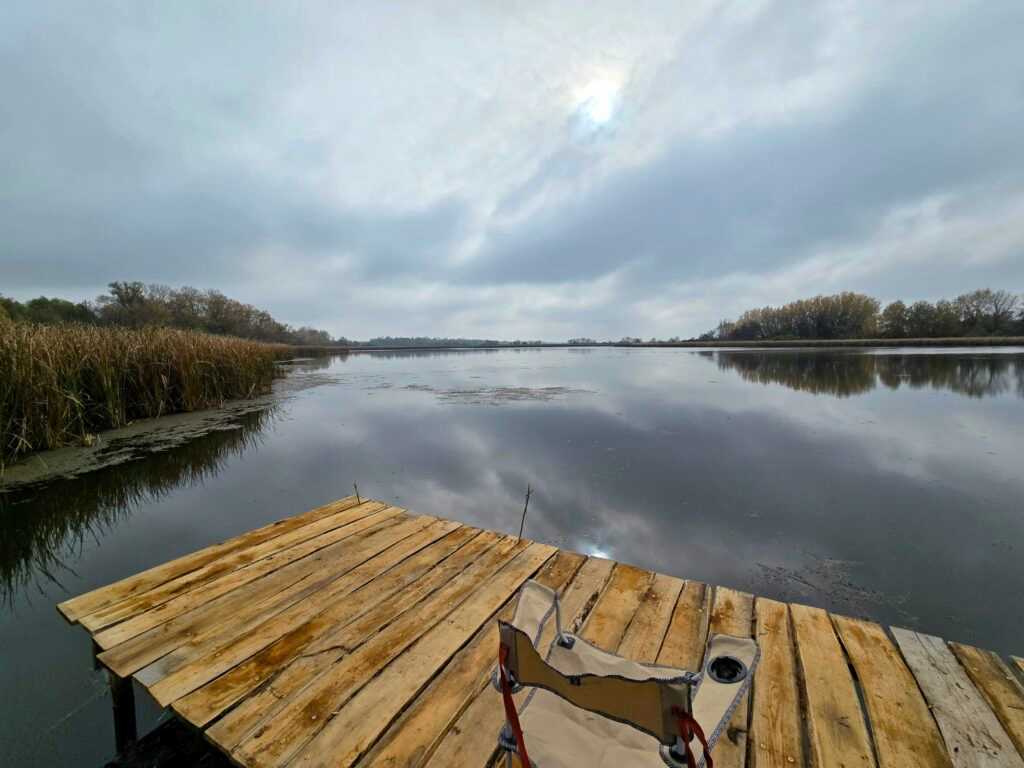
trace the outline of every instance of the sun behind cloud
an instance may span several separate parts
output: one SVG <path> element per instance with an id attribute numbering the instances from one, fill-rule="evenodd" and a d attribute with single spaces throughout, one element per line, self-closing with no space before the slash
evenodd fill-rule
<path id="1" fill-rule="evenodd" d="M 577 93 L 577 114 L 589 121 L 595 127 L 600 127 L 605 125 L 613 119 L 619 108 L 621 86 L 615 81 L 605 78 L 599 78 L 591 81 Z"/>

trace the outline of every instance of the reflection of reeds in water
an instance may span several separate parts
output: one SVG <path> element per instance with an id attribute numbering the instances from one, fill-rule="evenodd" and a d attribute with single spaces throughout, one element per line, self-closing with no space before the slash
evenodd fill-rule
<path id="1" fill-rule="evenodd" d="M 780 384 L 794 390 L 844 397 L 870 392 L 881 384 L 894 391 L 902 388 L 943 390 L 974 398 L 998 395 L 1013 390 L 1024 398 L 1024 360 L 1016 356 L 1003 354 L 925 355 L 879 355 L 784 352 L 714 352 L 714 357 L 720 370 L 734 370 L 746 381 L 765 384 Z"/>
<path id="2" fill-rule="evenodd" d="M 75 559 L 83 546 L 90 538 L 96 541 L 129 516 L 136 505 L 154 501 L 179 488 L 197 485 L 221 471 L 226 461 L 257 444 L 263 431 L 274 417 L 275 408 L 247 413 L 236 420 L 237 429 L 215 431 L 172 450 L 148 455 L 127 463 L 89 473 L 75 479 L 59 481 L 0 495 L 0 602 L 10 605 L 25 588 L 46 581 L 59 583 L 60 572 L 74 572 L 68 561 Z"/>

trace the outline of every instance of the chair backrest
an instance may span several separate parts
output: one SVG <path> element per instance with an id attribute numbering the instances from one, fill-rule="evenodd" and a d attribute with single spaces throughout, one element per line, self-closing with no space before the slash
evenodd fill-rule
<path id="1" fill-rule="evenodd" d="M 632 726 L 649 734 L 665 745 L 673 744 L 678 737 L 679 713 L 692 714 L 693 687 L 700 677 L 684 670 L 644 665 L 603 651 L 562 631 L 556 592 L 529 580 L 521 590 L 513 621 L 499 623 L 500 640 L 506 651 L 506 669 L 516 686 L 535 686 L 549 690 L 578 707 Z M 536 647 L 546 624 L 553 616 L 557 623 L 557 635 L 545 659 Z"/>

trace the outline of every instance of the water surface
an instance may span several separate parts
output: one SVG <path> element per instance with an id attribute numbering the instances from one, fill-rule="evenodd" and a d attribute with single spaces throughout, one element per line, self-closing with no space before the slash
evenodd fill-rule
<path id="1" fill-rule="evenodd" d="M 355 481 L 363 495 L 501 531 L 517 531 L 527 484 L 534 488 L 525 531 L 530 537 L 668 573 L 858 615 L 1016 654 L 1023 653 L 1021 544 L 1024 540 L 1024 350 L 706 350 L 601 348 L 363 354 L 317 362 L 295 372 L 324 382 L 291 396 L 269 411 L 243 416 L 234 431 L 216 432 L 177 449 L 79 478 L 8 495 L 0 519 L 0 690 L 0 765 L 98 765 L 110 757 L 113 738 L 103 677 L 91 669 L 88 638 L 58 618 L 54 603 L 258 525 L 350 493 Z M 159 713 L 141 697 L 140 729 L 148 728 Z"/>

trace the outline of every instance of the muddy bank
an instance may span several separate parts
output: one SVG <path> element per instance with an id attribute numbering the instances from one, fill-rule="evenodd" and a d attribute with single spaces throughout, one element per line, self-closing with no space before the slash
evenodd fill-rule
<path id="1" fill-rule="evenodd" d="M 267 410 L 310 388 L 336 382 L 338 378 L 302 365 L 288 366 L 288 374 L 275 382 L 271 393 L 250 399 L 229 401 L 217 408 L 136 421 L 125 427 L 100 433 L 90 446 L 73 446 L 37 453 L 6 467 L 0 479 L 0 493 L 5 493 L 60 479 L 70 479 L 179 447 L 206 435 L 220 431 L 233 431 L 241 428 L 240 422 L 246 415 Z"/>

